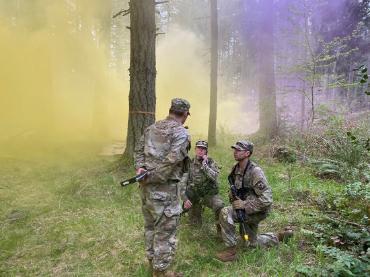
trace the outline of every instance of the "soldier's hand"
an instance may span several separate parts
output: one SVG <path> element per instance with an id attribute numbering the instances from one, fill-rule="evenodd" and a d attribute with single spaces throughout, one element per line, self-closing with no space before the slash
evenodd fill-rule
<path id="1" fill-rule="evenodd" d="M 233 201 L 232 205 L 234 210 L 245 209 L 245 201 L 243 201 L 239 199 L 234 201 Z"/>
<path id="2" fill-rule="evenodd" d="M 145 168 L 138 168 L 136 172 L 136 175 L 138 175 L 147 171 Z"/>
<path id="3" fill-rule="evenodd" d="M 145 168 L 139 168 L 138 170 L 137 168 L 136 174 L 138 175 L 143 173 L 147 171 Z M 147 179 L 147 175 L 145 176 L 138 181 L 140 183 L 138 184 L 145 185 L 146 182 L 144 181 Z"/>
<path id="4" fill-rule="evenodd" d="M 201 158 L 203 159 L 202 164 L 204 165 L 208 163 L 208 157 L 209 156 L 205 155 Z"/>
<path id="5" fill-rule="evenodd" d="M 186 200 L 184 203 L 184 208 L 186 209 L 190 209 L 192 206 L 192 204 L 190 200 Z"/>

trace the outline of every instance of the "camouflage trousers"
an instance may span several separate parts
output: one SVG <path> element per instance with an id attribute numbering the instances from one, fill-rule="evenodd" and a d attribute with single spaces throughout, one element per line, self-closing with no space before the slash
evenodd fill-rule
<path id="1" fill-rule="evenodd" d="M 248 215 L 245 226 L 246 232 L 247 233 L 250 246 L 255 246 L 268 247 L 276 245 L 279 243 L 278 238 L 275 234 L 271 233 L 258 234 L 258 227 L 259 223 L 267 217 L 268 213 L 265 212 Z M 238 237 L 236 227 L 237 222 L 238 222 L 236 213 L 233 209 L 231 205 L 223 208 L 220 213 L 220 221 L 222 236 L 223 241 L 227 247 L 237 246 Z"/>
<path id="2" fill-rule="evenodd" d="M 202 207 L 203 205 L 213 210 L 215 217 L 216 225 L 219 224 L 219 215 L 221 210 L 224 206 L 224 202 L 218 194 L 214 195 L 207 195 L 203 197 L 195 197 L 190 199 L 191 203 L 192 201 L 192 206 L 189 212 L 189 217 L 191 222 L 195 224 L 201 224 L 202 222 Z"/>
<path id="3" fill-rule="evenodd" d="M 169 267 L 174 257 L 177 243 L 176 234 L 178 224 L 181 211 L 180 200 L 176 182 L 169 184 L 150 184 L 140 185 L 141 190 L 142 210 L 144 218 L 145 240 L 145 248 L 147 257 L 152 263 L 154 271 L 155 270 L 163 271 Z"/>

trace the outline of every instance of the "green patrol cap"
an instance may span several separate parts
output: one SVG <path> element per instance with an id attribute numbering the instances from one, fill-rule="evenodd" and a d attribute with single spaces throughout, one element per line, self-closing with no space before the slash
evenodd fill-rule
<path id="1" fill-rule="evenodd" d="M 239 140 L 241 141 L 237 141 L 233 146 L 232 144 L 231 148 L 241 151 L 250 151 L 252 154 L 253 150 L 253 143 L 249 141 L 243 140 Z"/>
<path id="2" fill-rule="evenodd" d="M 200 147 L 203 148 L 208 149 L 208 145 L 207 141 L 203 140 L 198 140 L 195 145 L 196 147 Z"/>
<path id="3" fill-rule="evenodd" d="M 186 100 L 181 98 L 173 98 L 171 102 L 171 106 L 170 110 L 176 111 L 179 112 L 188 112 L 189 116 L 190 115 L 189 111 L 190 107 L 190 103 Z"/>

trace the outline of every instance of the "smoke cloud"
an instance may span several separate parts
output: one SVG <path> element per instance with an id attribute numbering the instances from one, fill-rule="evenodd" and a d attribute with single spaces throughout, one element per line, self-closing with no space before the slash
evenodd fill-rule
<path id="1" fill-rule="evenodd" d="M 129 87 L 128 70 L 123 74 L 109 67 L 110 56 L 110 33 L 111 7 L 104 1 L 43 1 L 21 2 L 23 6 L 2 2 L 0 6 L 5 7 L 0 15 L 0 61 L 2 65 L 0 69 L 0 144 L 5 145 L 16 142 L 32 142 L 35 147 L 47 143 L 73 141 L 100 141 L 125 140 L 128 117 L 128 97 Z M 157 119 L 165 118 L 172 97 L 186 98 L 192 103 L 191 116 L 188 123 L 191 133 L 197 137 L 205 137 L 207 133 L 209 108 L 209 57 L 207 53 L 209 47 L 193 33 L 173 25 L 164 36 L 157 38 Z M 256 114 L 245 112 L 244 99 L 221 99 L 218 108 L 218 126 L 237 133 L 249 133 L 256 128 Z"/>

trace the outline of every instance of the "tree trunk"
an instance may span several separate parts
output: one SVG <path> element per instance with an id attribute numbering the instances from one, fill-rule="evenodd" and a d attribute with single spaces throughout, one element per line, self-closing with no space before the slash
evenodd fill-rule
<path id="1" fill-rule="evenodd" d="M 217 4 L 217 0 L 210 0 L 211 24 L 211 65 L 210 88 L 210 112 L 209 116 L 208 137 L 208 142 L 210 146 L 216 145 L 216 132 L 217 110 L 217 86 L 218 64 L 218 23 Z"/>
<path id="2" fill-rule="evenodd" d="M 154 0 L 130 0 L 130 70 L 129 113 L 126 146 L 124 157 L 132 159 L 135 146 L 142 135 L 146 127 L 154 123 L 155 119 L 155 107 L 156 103 L 155 90 L 156 66 L 155 55 L 155 40 L 156 36 L 155 15 L 155 5 Z"/>
<path id="3" fill-rule="evenodd" d="M 314 86 L 314 82 L 311 86 L 310 90 L 311 96 L 311 126 L 314 122 L 315 116 L 315 103 Z"/>
<path id="4" fill-rule="evenodd" d="M 305 96 L 306 90 L 306 81 L 303 81 L 303 93 L 301 93 L 301 97 L 300 118 L 300 128 L 301 132 L 303 132 L 305 127 L 305 125 L 306 115 L 305 117 L 306 107 L 305 103 L 306 101 L 306 94 Z"/>
<path id="5" fill-rule="evenodd" d="M 260 38 L 258 47 L 259 57 L 258 83 L 259 89 L 259 110 L 260 128 L 259 132 L 264 136 L 268 138 L 274 137 L 277 133 L 276 101 L 275 88 L 274 59 L 274 42 L 273 27 L 274 21 L 273 0 L 261 0 L 260 3 L 262 11 L 261 16 L 262 21 L 260 23 L 261 28 L 259 34 Z"/>

